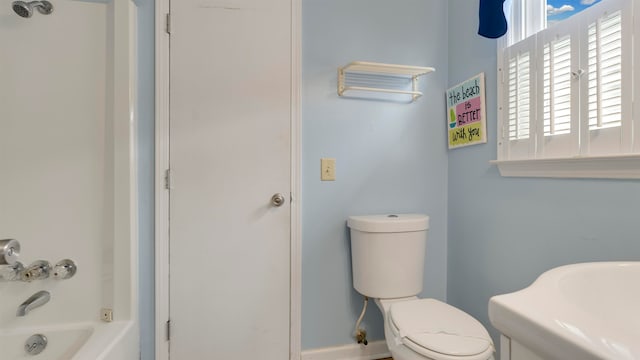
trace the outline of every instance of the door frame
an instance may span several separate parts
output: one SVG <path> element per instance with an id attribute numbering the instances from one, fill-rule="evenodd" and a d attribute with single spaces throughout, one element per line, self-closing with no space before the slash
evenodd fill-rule
<path id="1" fill-rule="evenodd" d="M 166 188 L 169 163 L 169 35 L 167 31 L 168 15 L 170 11 L 170 0 L 155 0 L 155 187 L 155 351 L 157 360 L 169 360 L 168 322 L 169 318 L 169 192 Z M 290 268 L 290 360 L 299 360 L 301 356 L 301 145 L 301 17 L 302 0 L 292 0 L 291 80 L 291 191 Z"/>

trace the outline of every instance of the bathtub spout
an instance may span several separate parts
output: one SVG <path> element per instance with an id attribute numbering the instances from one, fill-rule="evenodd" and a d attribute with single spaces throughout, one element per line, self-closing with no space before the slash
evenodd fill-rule
<path id="1" fill-rule="evenodd" d="M 16 316 L 20 317 L 24 316 L 32 310 L 45 304 L 50 301 L 50 293 L 47 291 L 39 291 L 30 297 L 24 302 L 19 306 L 17 311 Z"/>

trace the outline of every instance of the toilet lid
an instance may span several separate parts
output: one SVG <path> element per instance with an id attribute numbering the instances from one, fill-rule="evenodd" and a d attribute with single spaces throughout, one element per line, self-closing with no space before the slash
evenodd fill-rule
<path id="1" fill-rule="evenodd" d="M 493 343 L 488 333 L 482 324 L 466 313 L 452 306 L 434 299 L 420 299 L 408 301 L 398 302 L 391 305 L 389 315 L 393 325 L 391 327 L 398 340 L 415 351 L 426 356 L 432 356 L 436 353 L 445 355 L 449 357 L 478 355 L 488 351 L 493 352 Z"/>

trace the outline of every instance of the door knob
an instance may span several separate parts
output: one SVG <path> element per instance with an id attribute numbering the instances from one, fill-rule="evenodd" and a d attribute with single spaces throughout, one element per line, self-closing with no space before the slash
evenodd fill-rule
<path id="1" fill-rule="evenodd" d="M 271 202 L 273 206 L 279 207 L 283 205 L 285 201 L 285 197 L 280 193 L 277 193 L 273 195 L 271 199 Z"/>

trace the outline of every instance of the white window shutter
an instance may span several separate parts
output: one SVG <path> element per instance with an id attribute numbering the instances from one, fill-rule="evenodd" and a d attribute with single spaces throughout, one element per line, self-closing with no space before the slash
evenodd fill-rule
<path id="1" fill-rule="evenodd" d="M 612 127 L 620 127 L 622 122 L 622 28 L 621 23 L 622 15 L 620 11 L 599 18 L 589 25 L 588 34 L 588 66 L 589 70 L 588 79 L 589 129 L 594 130 Z"/>
<path id="2" fill-rule="evenodd" d="M 523 53 L 519 53 L 509 59 L 508 76 L 508 138 L 510 141 L 530 139 L 529 131 L 531 118 L 530 114 L 531 90 L 531 55 L 528 51 Z"/>
<path id="3" fill-rule="evenodd" d="M 553 136 L 566 134 L 570 134 L 572 130 L 571 122 L 572 118 L 571 100 L 572 70 L 571 38 L 569 35 L 545 44 L 543 50 L 543 84 L 542 88 L 543 98 L 543 108 L 542 117 L 544 126 L 543 130 L 544 136 Z"/>
<path id="4" fill-rule="evenodd" d="M 606 155 L 632 152 L 632 78 L 631 60 L 632 16 L 632 0 L 608 0 L 583 13 L 582 30 L 584 36 L 582 43 L 587 48 L 583 65 L 589 72 L 584 78 L 583 91 L 581 98 L 583 114 L 582 119 L 582 155 Z"/>
<path id="5" fill-rule="evenodd" d="M 503 86 L 503 102 L 504 106 L 502 123 L 503 127 L 502 139 L 506 144 L 506 157 L 510 159 L 524 159 L 533 156 L 535 150 L 532 138 L 532 121 L 535 117 L 535 107 L 532 102 L 535 88 L 534 83 L 534 52 L 530 47 L 535 45 L 535 38 L 532 37 L 506 49 L 503 57 L 504 61 L 503 68 L 505 78 Z"/>
<path id="6" fill-rule="evenodd" d="M 604 0 L 523 40 L 516 39 L 527 34 L 526 22 L 536 18 L 526 0 L 514 0 L 509 6 L 513 11 L 509 19 L 512 33 L 502 44 L 508 44 L 515 39 L 517 43 L 503 48 L 499 53 L 501 81 L 499 87 L 499 149 L 498 160 L 518 160 L 556 158 L 595 157 L 614 155 L 640 154 L 640 101 L 634 102 L 633 92 L 640 93 L 640 69 L 633 69 L 633 52 L 640 57 L 640 0 Z"/>
<path id="7" fill-rule="evenodd" d="M 577 155 L 579 151 L 579 80 L 580 74 L 579 57 L 579 25 L 565 21 L 537 34 L 537 60 L 538 64 L 537 83 L 537 121 L 539 125 L 536 134 L 537 153 L 536 158 L 550 158 L 569 157 Z"/>

